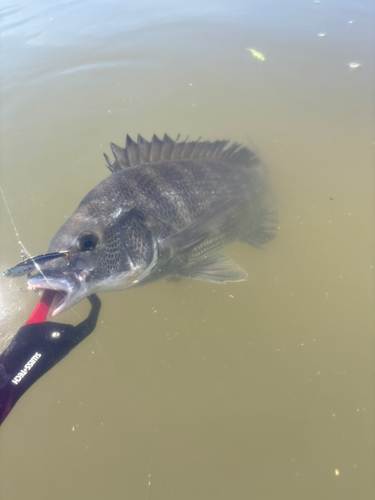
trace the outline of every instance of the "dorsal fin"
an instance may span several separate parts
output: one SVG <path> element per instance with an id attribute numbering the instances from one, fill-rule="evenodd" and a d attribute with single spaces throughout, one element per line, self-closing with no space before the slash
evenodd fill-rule
<path id="1" fill-rule="evenodd" d="M 122 168 L 130 166 L 131 164 L 129 160 L 127 152 L 127 148 L 121 148 L 113 143 L 110 143 L 111 148 L 115 159 L 116 165 L 116 170 L 120 170 Z"/>
<path id="2" fill-rule="evenodd" d="M 124 151 L 131 166 L 139 165 L 140 161 L 140 152 L 137 143 L 132 140 L 128 134 L 126 137 L 126 146 Z"/>
<path id="3" fill-rule="evenodd" d="M 184 148 L 186 144 L 188 138 L 186 138 L 186 140 L 179 143 L 176 142 L 175 145 L 172 155 L 172 160 L 176 160 L 181 159 L 181 156 Z"/>
<path id="4" fill-rule="evenodd" d="M 236 143 L 232 144 L 229 148 L 225 149 L 229 141 L 225 140 L 219 140 L 212 142 L 208 141 L 200 142 L 200 138 L 196 141 L 188 141 L 188 136 L 184 141 L 178 142 L 179 135 L 175 141 L 165 134 L 162 141 L 154 134 L 150 143 L 139 134 L 135 143 L 128 134 L 126 137 L 126 147 L 122 148 L 110 142 L 110 144 L 114 158 L 112 163 L 106 153 L 104 156 L 107 162 L 107 166 L 111 172 L 114 172 L 141 164 L 172 160 L 201 160 L 210 159 L 221 160 L 227 163 L 252 166 L 258 163 L 258 156 L 247 148 Z"/>
<path id="5" fill-rule="evenodd" d="M 163 145 L 163 141 L 162 141 L 154 134 L 152 138 L 151 143 L 150 161 L 152 162 L 156 162 L 161 160 L 161 156 Z"/>
<path id="6" fill-rule="evenodd" d="M 199 138 L 198 141 L 194 141 L 188 142 L 185 143 L 185 146 L 182 152 L 181 159 L 192 159 L 192 156 L 195 149 L 199 141 Z"/>
<path id="7" fill-rule="evenodd" d="M 207 158 L 207 154 L 209 150 L 210 146 L 211 148 L 211 143 L 208 141 L 206 141 L 202 143 L 201 144 L 200 158 Z"/>
<path id="8" fill-rule="evenodd" d="M 137 141 L 138 146 L 139 150 L 140 163 L 146 163 L 150 162 L 151 143 L 143 138 L 140 134 L 138 134 Z"/>
<path id="9" fill-rule="evenodd" d="M 172 158 L 173 150 L 175 145 L 175 141 L 174 141 L 166 134 L 164 134 L 163 141 L 163 145 L 161 157 L 162 160 L 169 160 Z"/>
<path id="10" fill-rule="evenodd" d="M 216 147 L 212 156 L 212 158 L 217 158 L 221 157 L 222 152 L 228 143 L 230 141 L 226 140 L 221 140 L 223 141 L 216 141 L 218 142 L 217 147 Z"/>

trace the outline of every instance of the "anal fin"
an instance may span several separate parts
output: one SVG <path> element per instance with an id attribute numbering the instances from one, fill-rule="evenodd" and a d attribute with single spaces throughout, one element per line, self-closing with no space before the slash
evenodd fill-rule
<path id="1" fill-rule="evenodd" d="M 229 281 L 241 281 L 247 278 L 247 273 L 234 262 L 232 260 L 218 252 L 217 252 L 188 267 L 180 269 L 176 275 L 182 277 L 196 279 L 210 282 L 223 283 Z"/>

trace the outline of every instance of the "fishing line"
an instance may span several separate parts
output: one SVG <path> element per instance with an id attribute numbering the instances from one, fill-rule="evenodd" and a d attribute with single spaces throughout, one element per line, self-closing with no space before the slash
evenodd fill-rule
<path id="1" fill-rule="evenodd" d="M 22 248 L 24 253 L 31 259 L 32 259 L 36 268 L 42 275 L 47 282 L 51 285 L 53 290 L 60 291 L 56 288 L 55 288 L 48 278 L 45 275 L 38 264 L 34 260 L 31 255 L 27 250 L 23 243 L 21 241 L 13 218 L 8 204 L 2 188 L 0 184 L 0 189 L 3 200 L 7 211 L 14 229 L 15 234 L 18 242 Z M 72 308 L 71 308 L 74 314 L 82 321 L 82 317 Z"/>
<path id="2" fill-rule="evenodd" d="M 13 218 L 8 204 L 6 199 L 2 188 L 0 184 L 0 189 L 4 203 L 8 213 L 16 235 L 17 241 L 20 245 L 25 253 L 29 258 L 32 258 L 30 254 L 25 247 L 21 241 Z"/>
<path id="3" fill-rule="evenodd" d="M 18 244 L 19 243 L 23 250 L 24 254 L 30 258 L 33 262 L 37 270 L 41 273 L 48 283 L 51 283 L 48 279 L 44 274 L 39 265 L 35 262 L 33 258 L 21 241 L 13 218 L 8 204 L 6 199 L 2 188 L 0 184 L 0 189 L 6 208 L 13 226 L 16 236 Z M 53 289 L 57 290 L 57 289 L 53 287 Z"/>

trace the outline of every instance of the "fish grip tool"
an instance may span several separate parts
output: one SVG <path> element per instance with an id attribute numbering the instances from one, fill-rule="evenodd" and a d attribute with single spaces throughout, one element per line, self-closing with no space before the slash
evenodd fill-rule
<path id="1" fill-rule="evenodd" d="M 101 302 L 96 293 L 88 297 L 91 307 L 88 317 L 76 326 L 68 324 L 46 321 L 46 317 L 54 296 L 54 292 L 47 290 L 28 320 L 18 331 L 7 348 L 0 356 L 0 425 L 22 395 L 43 375 L 66 356 L 69 352 L 95 330 L 101 306 Z"/>

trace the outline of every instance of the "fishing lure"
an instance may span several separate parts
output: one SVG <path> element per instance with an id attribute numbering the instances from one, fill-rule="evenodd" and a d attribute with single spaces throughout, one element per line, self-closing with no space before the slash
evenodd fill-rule
<path id="1" fill-rule="evenodd" d="M 42 265 L 49 261 L 62 257 L 68 258 L 68 252 L 63 251 L 61 252 L 55 252 L 47 254 L 44 254 L 33 257 L 30 258 L 3 272 L 3 276 L 8 277 L 18 277 L 23 276 L 29 274 L 36 269 L 37 265 Z"/>

